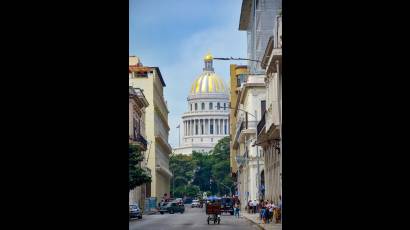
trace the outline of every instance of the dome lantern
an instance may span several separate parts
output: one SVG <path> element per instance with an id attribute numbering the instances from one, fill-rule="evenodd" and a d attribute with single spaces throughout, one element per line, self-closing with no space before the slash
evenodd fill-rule
<path id="1" fill-rule="evenodd" d="M 203 70 L 206 71 L 214 71 L 212 64 L 213 64 L 213 57 L 209 52 L 204 58 L 205 66 Z"/>

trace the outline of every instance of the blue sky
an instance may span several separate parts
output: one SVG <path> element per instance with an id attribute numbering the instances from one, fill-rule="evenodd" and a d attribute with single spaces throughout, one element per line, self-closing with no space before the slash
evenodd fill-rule
<path id="1" fill-rule="evenodd" d="M 163 90 L 170 112 L 168 116 L 170 129 L 169 142 L 173 148 L 178 146 L 178 130 L 176 126 L 181 122 L 181 115 L 188 109 L 186 100 L 192 83 L 202 71 L 203 65 L 203 56 L 209 51 L 216 57 L 246 57 L 246 32 L 238 30 L 242 0 L 129 0 L 129 54 L 139 56 L 144 66 L 156 66 L 160 68 L 162 75 L 167 86 Z M 227 85 L 229 82 L 229 63 L 246 64 L 246 62 L 214 61 L 215 72 L 222 77 Z"/>

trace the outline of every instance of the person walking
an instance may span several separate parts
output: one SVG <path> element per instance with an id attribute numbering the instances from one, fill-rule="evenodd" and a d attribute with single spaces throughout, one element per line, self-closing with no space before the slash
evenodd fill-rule
<path id="1" fill-rule="evenodd" d="M 235 217 L 239 218 L 239 210 L 240 212 L 239 208 L 239 204 L 237 203 L 235 203 L 234 210 Z"/>

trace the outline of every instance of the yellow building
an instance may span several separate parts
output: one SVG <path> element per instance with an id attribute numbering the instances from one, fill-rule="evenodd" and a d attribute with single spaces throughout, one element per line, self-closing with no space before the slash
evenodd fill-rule
<path id="1" fill-rule="evenodd" d="M 168 116 L 169 112 L 163 93 L 163 87 L 166 86 L 158 67 L 149 67 L 143 66 L 137 57 L 131 56 L 129 59 L 129 86 L 143 89 L 144 93 L 149 105 L 146 109 L 145 124 L 146 135 L 148 143 L 145 157 L 147 160 L 147 167 L 150 169 L 152 178 L 151 186 L 147 186 L 147 197 L 156 197 L 159 201 L 166 193 L 169 197 L 170 191 L 170 178 L 173 176 L 169 169 L 169 156 L 172 151 L 172 149 L 168 142 L 169 127 L 168 122 Z"/>
<path id="2" fill-rule="evenodd" d="M 238 89 L 248 74 L 247 66 L 243 65 L 239 65 L 231 64 L 230 67 L 230 107 L 235 109 L 238 95 Z M 234 142 L 231 141 L 230 146 L 230 163 L 232 176 L 234 177 L 234 180 L 236 180 L 238 168 L 236 160 L 237 152 L 238 151 L 237 146 L 234 146 Z M 236 124 L 237 119 L 235 114 L 235 110 L 230 110 L 230 115 L 229 119 L 230 123 L 230 139 L 232 140 L 234 133 L 237 129 Z"/>

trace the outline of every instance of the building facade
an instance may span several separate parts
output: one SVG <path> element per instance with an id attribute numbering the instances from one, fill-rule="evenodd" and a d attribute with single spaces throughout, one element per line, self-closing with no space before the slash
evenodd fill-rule
<path id="1" fill-rule="evenodd" d="M 237 103 L 238 93 L 240 87 L 242 83 L 249 73 L 247 67 L 248 66 L 231 64 L 230 67 L 230 104 L 231 108 L 235 108 Z M 231 140 L 230 145 L 230 164 L 232 176 L 236 182 L 237 176 L 238 166 L 236 160 L 237 153 L 237 149 L 233 147 L 233 143 Z M 230 130 L 236 131 L 236 125 L 237 119 L 236 115 L 235 110 L 231 109 L 229 117 L 230 123 Z M 232 140 L 234 135 L 230 131 L 230 139 Z"/>
<path id="2" fill-rule="evenodd" d="M 138 146 L 144 156 L 147 149 L 147 144 L 145 130 L 145 111 L 149 104 L 142 90 L 138 88 L 129 87 L 129 143 Z M 129 203 L 132 204 L 138 203 L 144 211 L 144 207 L 146 195 L 146 184 L 139 186 L 129 192 Z M 142 168 L 149 172 L 151 171 L 146 167 L 146 159 L 139 163 Z"/>
<path id="3" fill-rule="evenodd" d="M 236 153 L 236 157 L 238 165 L 237 179 L 239 183 L 238 190 L 239 197 L 241 200 L 242 207 L 244 208 L 248 200 L 258 200 L 263 199 L 262 189 L 264 182 L 264 160 L 262 150 L 260 147 L 255 145 L 257 138 L 257 124 L 261 119 L 265 101 L 265 88 L 264 75 L 247 75 L 243 81 L 238 91 L 237 101 L 234 112 L 236 117 L 236 130 L 233 134 L 232 147 Z"/>
<path id="4" fill-rule="evenodd" d="M 277 17 L 274 36 L 271 37 L 268 43 L 262 62 L 261 67 L 266 70 L 266 76 L 265 81 L 266 85 L 267 105 L 266 112 L 262 120 L 258 125 L 258 144 L 264 149 L 266 174 L 265 175 L 266 187 L 270 189 L 266 191 L 267 199 L 273 200 L 277 205 L 282 195 L 282 137 L 281 133 L 282 121 L 282 17 L 279 13 Z"/>
<path id="5" fill-rule="evenodd" d="M 155 197 L 160 200 L 165 194 L 170 195 L 170 178 L 173 176 L 169 169 L 169 156 L 172 151 L 172 149 L 168 142 L 168 136 L 169 132 L 168 117 L 169 111 L 163 95 L 163 88 L 166 86 L 158 67 L 147 67 L 142 65 L 136 57 L 131 56 L 129 59 L 129 85 L 135 88 L 139 88 L 143 89 L 147 100 L 150 105 L 146 110 L 145 120 L 146 134 L 148 142 L 145 157 L 147 160 L 147 166 L 150 170 L 152 179 L 151 185 L 147 189 L 147 197 Z"/>
<path id="6" fill-rule="evenodd" d="M 281 10 L 282 0 L 243 0 L 241 9 L 239 25 L 239 31 L 247 31 L 247 58 L 250 59 L 248 63 L 248 75 L 238 76 L 231 77 L 231 86 L 235 81 L 242 83 L 237 93 L 231 90 L 231 98 L 237 97 L 236 109 L 231 117 L 237 120 L 235 125 L 232 121 L 231 126 L 236 128 L 231 130 L 231 168 L 233 177 L 237 180 L 237 191 L 241 200 L 242 207 L 246 206 L 246 201 L 250 199 L 269 199 L 266 195 L 273 190 L 272 183 L 267 184 L 266 179 L 271 177 L 270 172 L 265 172 L 265 159 L 267 159 L 265 152 L 260 144 L 258 132 L 258 124 L 265 120 L 266 100 L 267 95 L 265 82 L 266 72 L 260 63 L 264 57 L 266 48 L 269 41 L 270 37 L 277 33 L 277 15 Z M 252 112 L 254 116 L 249 117 Z"/>
<path id="7" fill-rule="evenodd" d="M 221 78 L 214 72 L 213 65 L 213 56 L 209 54 L 205 56 L 204 61 L 205 66 L 202 73 L 200 74 L 192 84 L 190 93 L 187 99 L 187 112 L 184 113 L 182 117 L 182 122 L 180 126 L 180 130 L 182 134 L 181 139 L 182 146 L 173 149 L 173 152 L 177 154 L 192 154 L 192 151 L 205 152 L 212 150 L 219 140 L 229 134 L 229 100 L 228 89 Z"/>
<path id="8" fill-rule="evenodd" d="M 282 0 L 243 0 L 241 10 L 239 26 L 239 30 L 247 32 L 247 39 L 248 43 L 247 48 L 247 54 L 249 59 L 254 60 L 261 61 L 267 44 L 270 36 L 272 36 L 276 18 L 279 8 L 281 10 Z M 264 74 L 265 71 L 262 69 L 259 62 L 249 61 L 248 65 L 249 67 L 249 71 L 253 74 Z"/>

